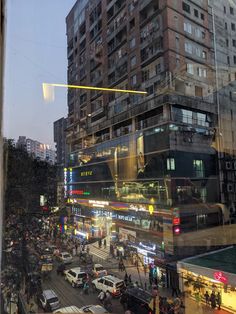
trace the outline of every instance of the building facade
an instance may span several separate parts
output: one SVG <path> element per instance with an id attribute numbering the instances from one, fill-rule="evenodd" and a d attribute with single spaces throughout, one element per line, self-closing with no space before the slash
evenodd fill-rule
<path id="1" fill-rule="evenodd" d="M 236 101 L 236 45 L 236 23 L 235 19 L 236 11 L 236 1 L 216 1 L 210 0 L 209 3 L 211 7 L 212 15 L 213 19 L 212 23 L 215 30 L 215 36 L 214 38 L 216 78 L 216 86 L 215 101 L 217 105 L 218 121 L 218 151 L 220 175 L 220 186 L 221 202 L 225 204 L 229 209 L 231 214 L 231 218 L 235 221 L 236 203 L 235 193 L 236 189 L 236 145 L 235 138 L 236 126 L 235 119 L 236 111 L 235 107 Z"/>
<path id="2" fill-rule="evenodd" d="M 54 122 L 54 141 L 56 145 L 56 162 L 58 166 L 62 166 L 62 168 L 65 164 L 66 156 L 66 145 L 65 140 L 66 136 L 65 135 L 67 125 L 67 121 L 65 118 L 61 118 Z"/>
<path id="3" fill-rule="evenodd" d="M 35 140 L 33 140 L 24 136 L 19 136 L 19 137 L 16 143 L 16 147 L 22 148 L 26 150 L 27 151 L 29 155 L 31 155 L 35 158 L 42 161 L 46 161 L 50 163 L 51 164 L 55 164 L 55 151 L 52 149 L 51 149 L 50 145 L 44 144 L 39 142 Z"/>
<path id="4" fill-rule="evenodd" d="M 221 197 L 218 178 L 219 172 L 216 133 L 218 125 L 218 108 L 215 99 L 216 80 L 213 35 L 212 13 L 206 0 L 194 1 L 147 0 L 143 1 L 131 0 L 91 1 L 78 1 L 67 16 L 68 74 L 68 84 L 139 90 L 145 90 L 148 96 L 68 89 L 68 124 L 67 131 L 68 155 L 67 166 L 64 170 L 64 196 L 76 218 L 76 229 L 83 236 L 97 236 L 116 235 L 121 239 L 127 240 L 143 257 L 147 263 L 155 257 L 161 261 L 180 257 L 211 248 L 214 236 L 213 227 L 229 222 L 221 205 L 217 205 Z M 198 237 L 185 236 L 188 232 L 204 230 Z M 220 238 L 213 245 L 221 245 Z"/>

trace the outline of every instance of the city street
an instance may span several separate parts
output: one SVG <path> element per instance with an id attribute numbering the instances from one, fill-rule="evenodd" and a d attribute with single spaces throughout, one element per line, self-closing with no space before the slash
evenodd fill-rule
<path id="1" fill-rule="evenodd" d="M 82 293 L 82 288 L 73 288 L 70 283 L 66 281 L 64 276 L 58 275 L 56 273 L 55 266 L 50 278 L 45 280 L 43 283 L 43 289 L 51 289 L 55 291 L 58 296 L 61 303 L 60 307 L 64 307 L 73 305 L 79 307 L 86 305 L 93 304 L 99 304 L 97 297 L 99 292 L 93 293 L 89 292 L 89 296 Z M 113 308 L 113 313 L 119 313 L 123 313 L 123 310 L 118 298 L 113 298 L 112 302 Z M 67 265 L 67 269 L 80 266 L 77 261 L 76 263 L 77 257 L 71 265 Z"/>

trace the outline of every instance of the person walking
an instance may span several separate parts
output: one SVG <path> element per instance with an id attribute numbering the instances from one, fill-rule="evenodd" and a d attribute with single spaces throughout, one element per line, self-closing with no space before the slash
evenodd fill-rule
<path id="1" fill-rule="evenodd" d="M 205 299 L 206 305 L 209 305 L 209 302 L 210 296 L 207 290 L 204 295 Z"/>
<path id="2" fill-rule="evenodd" d="M 211 308 L 214 309 L 215 309 L 216 305 L 216 297 L 214 292 L 214 290 L 211 294 L 210 298 Z"/>
<path id="3" fill-rule="evenodd" d="M 128 281 L 130 285 L 132 283 L 131 274 L 128 276 Z"/>
<path id="4" fill-rule="evenodd" d="M 222 299 L 221 296 L 220 292 L 218 292 L 216 298 L 216 302 L 218 306 L 218 310 L 222 309 L 221 308 Z"/>
<path id="5" fill-rule="evenodd" d="M 128 276 L 126 272 L 125 274 L 124 280 L 126 287 L 128 284 Z"/>
<path id="6" fill-rule="evenodd" d="M 102 240 L 100 238 L 98 242 L 99 248 L 103 247 L 102 246 Z"/>
<path id="7" fill-rule="evenodd" d="M 112 297 L 109 291 L 108 290 L 105 294 L 104 306 L 107 310 L 108 308 L 111 309 L 112 305 L 112 300 L 111 302 L 112 298 Z"/>
<path id="8" fill-rule="evenodd" d="M 106 248 L 106 239 L 104 239 L 103 245 L 104 243 L 104 248 Z"/>
<path id="9" fill-rule="evenodd" d="M 104 301 L 106 297 L 105 292 L 101 291 L 98 296 L 98 298 L 101 304 L 104 304 Z"/>

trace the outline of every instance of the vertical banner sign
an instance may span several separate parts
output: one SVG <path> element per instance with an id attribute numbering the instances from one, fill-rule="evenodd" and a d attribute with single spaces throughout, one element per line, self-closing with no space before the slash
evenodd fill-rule
<path id="1" fill-rule="evenodd" d="M 64 198 L 67 198 L 67 168 L 64 168 Z"/>
<path id="2" fill-rule="evenodd" d="M 73 181 L 73 175 L 72 168 L 69 168 L 69 182 L 72 183 Z M 71 183 L 69 186 L 69 195 L 72 195 L 72 188 L 73 188 Z"/>

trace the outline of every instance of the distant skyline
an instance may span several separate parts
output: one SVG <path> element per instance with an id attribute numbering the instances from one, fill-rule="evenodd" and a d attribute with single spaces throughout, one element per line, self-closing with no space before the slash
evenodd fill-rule
<path id="1" fill-rule="evenodd" d="M 4 120 L 4 136 L 17 139 L 21 135 L 48 144 L 53 145 L 53 122 L 58 119 L 67 115 L 67 89 L 57 89 L 55 93 L 55 101 L 52 103 L 47 103 L 43 100 L 42 87 L 42 82 L 67 83 L 67 58 L 66 29 L 65 18 L 77 0 L 43 0 L 39 1 L 25 0 L 9 0 L 7 7 L 7 26 L 5 60 L 5 83 Z"/>

